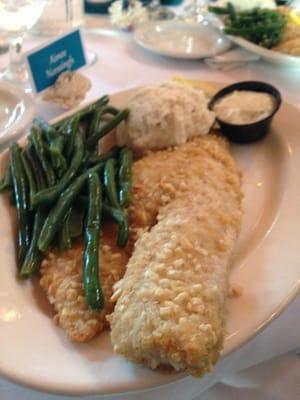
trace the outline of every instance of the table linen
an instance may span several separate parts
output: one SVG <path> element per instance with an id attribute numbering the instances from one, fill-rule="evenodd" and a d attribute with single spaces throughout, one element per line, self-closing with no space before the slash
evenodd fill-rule
<path id="1" fill-rule="evenodd" d="M 84 102 L 88 102 L 104 94 L 109 94 L 130 88 L 157 83 L 178 75 L 193 79 L 231 84 L 230 83 L 241 80 L 261 80 L 274 85 L 281 91 L 283 99 L 299 108 L 300 114 L 300 69 L 289 68 L 270 64 L 263 61 L 250 62 L 226 71 L 210 69 L 204 62 L 168 59 L 143 50 L 134 43 L 130 33 L 117 31 L 111 27 L 106 17 L 89 17 L 84 32 L 87 49 L 97 53 L 98 62 L 87 67 L 82 72 L 92 81 L 92 86 Z M 232 355 L 221 361 L 213 377 L 205 377 L 205 384 L 200 389 L 212 388 L 200 395 L 194 378 L 187 378 L 187 383 L 181 389 L 172 384 L 167 387 L 141 394 L 119 397 L 125 400 L 146 400 L 154 398 L 176 400 L 188 400 L 194 398 L 205 400 L 212 400 L 237 398 L 266 400 L 281 399 L 294 400 L 300 398 L 300 357 L 295 354 L 300 348 L 300 297 L 298 296 L 284 311 L 284 312 L 261 333 Z M 3 378 L 0 382 L 0 400 L 16 399 L 66 400 L 70 397 L 40 393 L 10 382 Z M 61 107 L 45 103 L 39 97 L 36 101 L 37 113 L 49 120 L 63 112 Z M 35 38 L 29 38 L 25 47 L 30 48 L 41 42 Z M 4 54 L 0 59 L 0 68 L 6 66 L 7 58 Z M 226 374 L 218 375 L 224 362 L 226 366 Z M 223 382 L 212 386 L 218 381 Z"/>

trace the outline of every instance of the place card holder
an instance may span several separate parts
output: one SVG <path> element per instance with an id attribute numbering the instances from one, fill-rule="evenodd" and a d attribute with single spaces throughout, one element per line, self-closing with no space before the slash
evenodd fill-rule
<path id="1" fill-rule="evenodd" d="M 80 29 L 76 29 L 50 41 L 26 53 L 26 60 L 29 76 L 34 93 L 37 94 L 41 93 L 46 89 L 53 85 L 60 74 L 66 71 L 74 71 L 86 66 L 88 62 L 86 50 Z"/>

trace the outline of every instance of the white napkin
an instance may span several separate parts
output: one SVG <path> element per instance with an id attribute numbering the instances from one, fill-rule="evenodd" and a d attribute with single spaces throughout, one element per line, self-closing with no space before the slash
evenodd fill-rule
<path id="1" fill-rule="evenodd" d="M 270 360 L 262 363 L 256 366 L 230 376 L 214 386 L 207 391 L 193 399 L 195 400 L 230 400 L 234 399 L 253 400 L 298 400 L 300 397 L 300 355 L 295 353 L 291 353 Z"/>

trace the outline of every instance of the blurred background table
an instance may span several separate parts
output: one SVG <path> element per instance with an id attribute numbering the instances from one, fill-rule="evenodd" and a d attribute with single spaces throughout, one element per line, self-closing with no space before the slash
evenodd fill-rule
<path id="1" fill-rule="evenodd" d="M 98 59 L 96 63 L 85 68 L 82 72 L 91 79 L 92 87 L 87 96 L 85 102 L 95 99 L 102 95 L 166 80 L 176 75 L 199 80 L 226 83 L 242 80 L 263 80 L 276 86 L 281 92 L 284 100 L 300 108 L 300 70 L 271 64 L 261 61 L 243 64 L 238 68 L 226 70 L 213 70 L 201 61 L 190 61 L 169 59 L 148 52 L 140 48 L 133 42 L 131 33 L 118 31 L 112 28 L 107 17 L 87 17 L 85 21 L 84 35 L 87 48 L 97 54 Z M 300 368 L 300 356 L 296 355 L 297 348 L 300 352 L 300 298 L 299 295 L 277 320 L 273 321 L 267 329 L 233 355 L 226 376 L 222 377 L 222 381 L 197 398 L 204 400 L 225 400 L 235 398 L 271 400 L 281 399 L 295 400 L 300 398 L 299 374 Z M 67 398 L 35 392 L 12 383 L 0 378 L 0 400 L 19 400 L 61 400 Z M 62 109 L 35 99 L 38 113 L 49 119 L 62 113 Z M 170 391 L 169 395 L 164 393 L 160 399 L 189 400 L 189 396 L 184 397 Z M 25 50 L 41 43 L 39 39 L 30 37 L 25 43 Z M 0 69 L 5 67 L 9 59 L 5 54 L 0 56 Z M 134 398 L 144 399 L 141 394 Z M 251 366 L 250 370 L 238 372 Z M 262 362 L 263 364 L 253 367 Z"/>

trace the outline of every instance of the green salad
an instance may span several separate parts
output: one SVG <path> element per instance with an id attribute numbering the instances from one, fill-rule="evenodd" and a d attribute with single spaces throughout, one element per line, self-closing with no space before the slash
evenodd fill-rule
<path id="1" fill-rule="evenodd" d="M 227 3 L 227 7 L 217 7 L 213 6 L 209 7 L 209 11 L 219 15 L 224 16 L 225 27 L 224 32 L 230 35 L 242 37 L 249 41 L 266 48 L 271 48 L 277 45 L 282 38 L 287 21 L 287 18 L 279 10 L 275 10 L 260 8 L 255 8 L 251 10 L 243 11 L 237 11 L 235 7 L 231 3 Z"/>

